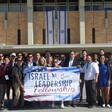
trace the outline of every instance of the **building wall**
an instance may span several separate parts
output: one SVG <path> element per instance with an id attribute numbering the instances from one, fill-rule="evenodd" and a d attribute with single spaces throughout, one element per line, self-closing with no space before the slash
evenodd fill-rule
<path id="1" fill-rule="evenodd" d="M 79 37 L 79 16 L 78 11 L 75 12 L 71 11 L 67 13 L 67 18 L 68 28 L 70 28 L 70 36 L 71 36 L 70 40 L 71 44 L 75 43 L 79 43 L 80 38 Z M 42 29 L 45 29 L 45 23 L 46 25 L 45 16 L 45 12 L 41 13 L 43 12 L 34 12 L 34 41 L 35 39 L 34 43 L 37 44 L 42 44 L 43 42 L 43 38 L 42 35 L 43 37 Z"/>
<path id="2" fill-rule="evenodd" d="M 9 12 L 7 15 L 7 28 L 5 31 L 4 19 L 5 21 L 5 13 L 0 12 L 0 44 L 15 45 L 17 44 L 17 30 L 20 29 L 21 31 L 21 44 L 27 44 L 27 13 L 21 12 L 23 13 L 19 13 Z"/>
<path id="3" fill-rule="evenodd" d="M 108 11 L 107 14 L 108 18 L 108 22 L 107 35 L 107 42 L 110 43 L 111 42 L 112 44 L 112 11 Z"/>
<path id="4" fill-rule="evenodd" d="M 44 13 L 40 12 L 34 12 L 34 44 L 42 44 L 43 42 L 43 36 L 44 22 Z"/>
<path id="5" fill-rule="evenodd" d="M 95 12 L 91 11 L 87 11 L 85 14 L 85 21 L 86 29 L 85 27 L 86 33 L 86 43 L 92 43 L 92 28 L 95 28 L 95 37 L 96 43 L 108 43 L 112 41 L 112 11 L 107 11 L 108 22 L 108 26 L 106 29 L 105 18 L 105 12 L 103 11 L 93 11 Z"/>
<path id="6" fill-rule="evenodd" d="M 79 44 L 80 43 L 80 39 L 79 28 L 79 12 L 78 11 L 72 12 L 74 11 L 70 11 L 68 14 L 68 25 L 70 29 L 70 38 L 71 36 L 70 41 L 71 44 L 78 43 Z"/>
<path id="7" fill-rule="evenodd" d="M 27 12 L 19 12 L 21 13 L 13 12 L 9 12 L 7 15 L 8 21 L 7 30 L 5 30 L 4 25 L 5 13 L 1 12 L 0 13 L 0 44 L 15 45 L 17 44 L 17 33 L 18 27 L 21 31 L 21 44 L 27 44 L 27 37 L 28 33 L 27 28 Z M 107 43 L 112 42 L 112 11 L 107 11 L 108 21 L 108 28 L 106 28 L 105 23 L 105 12 L 103 11 L 86 11 L 85 14 L 85 19 L 86 43 L 92 43 L 92 29 L 94 26 L 96 33 L 95 31 L 96 39 L 96 43 Z M 71 43 L 71 44 L 75 44 L 73 43 L 79 44 L 80 42 L 79 25 L 79 12 L 77 11 L 73 12 L 71 11 L 67 13 L 67 16 L 68 28 L 70 28 L 70 33 L 71 39 L 70 37 Z M 34 12 L 34 44 L 42 44 L 43 42 L 43 35 L 42 30 L 45 29 L 45 13 L 41 12 Z"/>
<path id="8" fill-rule="evenodd" d="M 20 30 L 21 28 L 21 44 L 28 44 L 28 37 L 27 39 L 28 35 L 28 31 L 27 26 L 28 26 L 27 21 L 27 13 L 23 12 L 19 14 L 21 15 L 20 16 L 19 19 L 20 17 L 19 21 L 20 19 L 19 26 Z"/>
<path id="9" fill-rule="evenodd" d="M 5 13 L 0 13 L 0 44 L 4 44 L 6 41 L 6 33 L 4 29 L 4 23 Z"/>

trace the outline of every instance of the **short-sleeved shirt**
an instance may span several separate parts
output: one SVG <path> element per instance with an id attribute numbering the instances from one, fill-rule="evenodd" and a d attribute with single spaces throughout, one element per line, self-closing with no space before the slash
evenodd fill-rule
<path id="1" fill-rule="evenodd" d="M 17 83 L 18 85 L 18 82 L 16 78 L 16 75 L 18 75 L 21 81 L 23 81 L 22 77 L 23 79 L 23 66 L 17 67 L 19 66 L 14 66 L 13 70 L 12 71 L 12 83 Z"/>
<path id="2" fill-rule="evenodd" d="M 84 78 L 84 79 L 88 81 L 89 80 L 94 80 L 95 78 L 95 76 L 98 72 L 99 74 L 99 69 L 98 65 L 94 62 L 92 62 L 88 64 L 88 63 L 85 64 L 82 70 L 83 73 L 85 73 Z"/>

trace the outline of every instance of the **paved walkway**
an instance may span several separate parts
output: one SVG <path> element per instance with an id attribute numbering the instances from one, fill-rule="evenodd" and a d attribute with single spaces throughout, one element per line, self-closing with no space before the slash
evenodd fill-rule
<path id="1" fill-rule="evenodd" d="M 6 105 L 6 108 L 2 111 L 5 112 L 111 112 L 112 111 L 112 107 L 110 108 L 106 108 L 108 107 L 104 108 L 100 107 L 88 108 L 86 102 L 85 101 L 81 103 L 78 103 L 76 107 L 65 107 L 64 109 L 58 108 L 54 108 L 54 109 L 50 107 L 46 107 L 40 108 L 42 107 L 37 107 L 35 103 L 33 104 L 32 105 L 32 106 L 20 108 L 13 108 L 9 105 Z"/>

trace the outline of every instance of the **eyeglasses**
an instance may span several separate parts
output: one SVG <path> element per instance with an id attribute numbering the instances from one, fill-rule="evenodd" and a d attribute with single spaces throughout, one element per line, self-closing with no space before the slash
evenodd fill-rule
<path id="1" fill-rule="evenodd" d="M 57 61 L 54 61 L 54 63 L 57 63 Z"/>
<path id="2" fill-rule="evenodd" d="M 11 57 L 17 57 L 13 55 L 12 55 Z"/>

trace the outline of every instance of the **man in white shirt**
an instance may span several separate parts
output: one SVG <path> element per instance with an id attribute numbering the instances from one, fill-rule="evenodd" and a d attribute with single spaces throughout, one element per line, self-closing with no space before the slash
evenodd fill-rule
<path id="1" fill-rule="evenodd" d="M 85 73 L 84 77 L 86 89 L 87 98 L 88 102 L 88 106 L 89 108 L 93 107 L 96 103 L 96 86 L 95 86 L 98 81 L 99 68 L 97 64 L 96 63 L 92 61 L 92 57 L 89 53 L 87 56 L 87 62 L 84 66 L 82 72 Z"/>

